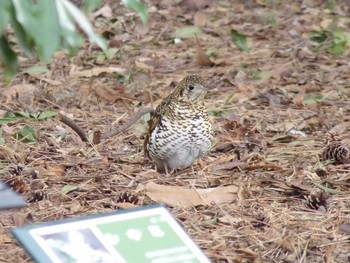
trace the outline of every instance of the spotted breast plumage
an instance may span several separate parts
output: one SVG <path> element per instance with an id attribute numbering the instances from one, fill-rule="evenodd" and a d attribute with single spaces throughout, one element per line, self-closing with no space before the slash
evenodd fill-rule
<path id="1" fill-rule="evenodd" d="M 212 145 L 213 139 L 211 124 L 203 100 L 207 92 L 204 79 L 198 76 L 191 75 L 184 78 L 177 86 L 172 93 L 165 98 L 163 100 L 152 114 L 149 123 L 148 131 L 145 138 L 144 145 L 144 150 L 146 155 L 155 162 L 158 171 L 168 173 L 178 169 L 183 169 L 192 165 L 194 161 L 208 152 Z"/>

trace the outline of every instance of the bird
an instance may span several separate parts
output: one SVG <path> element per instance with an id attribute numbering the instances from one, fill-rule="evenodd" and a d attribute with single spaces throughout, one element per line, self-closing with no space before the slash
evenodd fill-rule
<path id="1" fill-rule="evenodd" d="M 205 84 L 205 80 L 201 77 L 197 75 L 189 75 L 180 81 L 171 94 L 164 98 L 151 115 L 148 125 L 148 129 L 144 141 L 144 154 L 156 164 L 156 171 L 168 174 L 176 170 L 184 169 L 190 167 L 197 159 L 201 157 L 209 151 L 213 143 L 213 138 L 212 125 L 209 119 L 208 113 L 204 103 L 204 98 L 208 90 Z"/>

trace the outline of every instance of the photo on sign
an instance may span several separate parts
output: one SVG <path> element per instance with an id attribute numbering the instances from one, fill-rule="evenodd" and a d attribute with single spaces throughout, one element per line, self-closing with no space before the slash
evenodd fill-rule
<path id="1" fill-rule="evenodd" d="M 99 239 L 92 230 L 88 228 L 82 229 L 74 229 L 53 233 L 46 233 L 36 234 L 41 243 L 46 243 L 43 247 L 54 262 L 67 263 L 117 263 L 116 256 L 111 254 L 103 243 Z"/>

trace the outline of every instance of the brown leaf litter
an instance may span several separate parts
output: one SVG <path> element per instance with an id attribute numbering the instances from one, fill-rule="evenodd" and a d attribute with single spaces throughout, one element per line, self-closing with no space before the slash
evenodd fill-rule
<path id="1" fill-rule="evenodd" d="M 113 49 L 106 56 L 93 44 L 87 42 L 74 58 L 58 51 L 45 72 L 34 73 L 23 71 L 29 66 L 42 66 L 37 60 L 21 55 L 21 70 L 8 87 L 0 86 L 0 119 L 8 112 L 29 112 L 33 114 L 49 110 L 61 112 L 60 117 L 41 120 L 23 117 L 1 126 L 0 139 L 0 178 L 23 196 L 29 205 L 25 208 L 0 212 L 0 262 L 32 262 L 29 257 L 9 233 L 10 229 L 24 223 L 37 223 L 137 207 L 158 202 L 164 203 L 212 262 L 349 262 L 349 232 L 350 166 L 348 162 L 350 81 L 348 55 L 334 56 L 322 51 L 314 52 L 314 45 L 309 39 L 309 34 L 324 27 L 337 16 L 338 26 L 348 34 L 349 22 L 346 15 L 350 10 L 346 1 L 337 1 L 331 12 L 326 7 L 324 1 L 315 0 L 291 2 L 287 5 L 273 1 L 147 1 L 150 17 L 148 27 L 142 27 L 137 13 L 126 11 L 119 1 L 105 0 L 103 7 L 95 12 L 96 29 L 107 37 Z M 155 172 L 150 161 L 143 157 L 142 142 L 150 111 L 171 91 L 175 83 L 191 73 L 206 77 L 210 90 L 205 101 L 214 127 L 215 142 L 211 152 L 192 167 L 165 177 Z M 176 30 L 193 24 L 201 28 L 202 35 L 175 42 L 173 37 Z M 231 27 L 248 37 L 249 53 L 240 51 L 232 41 L 230 34 Z M 34 129 L 38 142 L 30 145 L 14 137 L 27 124 Z"/>

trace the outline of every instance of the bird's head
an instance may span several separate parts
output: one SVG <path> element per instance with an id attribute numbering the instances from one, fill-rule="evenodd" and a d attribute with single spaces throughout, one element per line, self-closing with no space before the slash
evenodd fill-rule
<path id="1" fill-rule="evenodd" d="M 181 99 L 192 102 L 197 102 L 202 101 L 208 90 L 205 86 L 205 82 L 203 78 L 199 76 L 193 75 L 189 75 L 179 82 L 178 86 L 177 87 L 178 91 L 178 95 Z"/>

